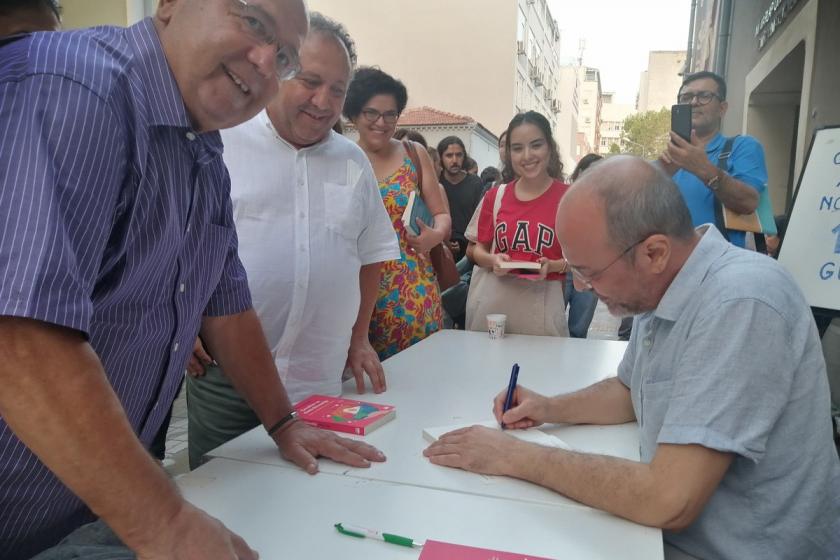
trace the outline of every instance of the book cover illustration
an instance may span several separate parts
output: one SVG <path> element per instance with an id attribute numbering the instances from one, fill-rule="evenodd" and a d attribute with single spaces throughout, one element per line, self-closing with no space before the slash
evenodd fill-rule
<path id="1" fill-rule="evenodd" d="M 314 426 L 331 430 L 360 435 L 365 435 L 376 428 L 394 418 L 396 413 L 395 406 L 379 404 L 322 395 L 313 395 L 296 404 L 295 408 L 300 419 Z"/>
<path id="2" fill-rule="evenodd" d="M 530 560 L 553 560 L 549 558 L 506 552 L 436 541 L 430 539 L 425 542 L 419 560 Z"/>

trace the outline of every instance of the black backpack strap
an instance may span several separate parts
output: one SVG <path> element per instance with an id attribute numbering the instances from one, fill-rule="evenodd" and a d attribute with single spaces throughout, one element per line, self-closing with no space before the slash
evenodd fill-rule
<path id="1" fill-rule="evenodd" d="M 728 174 L 728 162 L 731 155 L 734 142 L 737 136 L 726 139 L 721 152 L 718 157 L 717 167 Z M 729 235 L 724 225 L 723 205 L 717 196 L 713 194 L 714 200 L 714 204 L 715 224 L 718 229 L 726 240 L 730 241 Z"/>

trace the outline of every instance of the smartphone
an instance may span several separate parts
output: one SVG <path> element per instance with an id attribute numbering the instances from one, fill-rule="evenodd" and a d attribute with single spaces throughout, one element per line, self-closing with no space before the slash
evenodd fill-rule
<path id="1" fill-rule="evenodd" d="M 689 104 L 676 104 L 671 106 L 671 130 L 687 141 L 691 142 L 692 118 L 692 106 Z"/>

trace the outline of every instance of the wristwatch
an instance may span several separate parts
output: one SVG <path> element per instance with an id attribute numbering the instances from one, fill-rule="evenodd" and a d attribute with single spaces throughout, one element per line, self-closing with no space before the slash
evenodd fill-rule
<path id="1" fill-rule="evenodd" d="M 716 192 L 719 190 L 720 186 L 721 174 L 716 174 L 708 180 L 705 184 L 712 192 Z"/>

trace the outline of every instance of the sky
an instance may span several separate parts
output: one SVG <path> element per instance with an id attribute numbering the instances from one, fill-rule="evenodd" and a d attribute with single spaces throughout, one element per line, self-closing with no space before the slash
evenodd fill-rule
<path id="1" fill-rule="evenodd" d="M 638 90 L 640 75 L 647 67 L 649 50 L 685 50 L 687 45 L 691 0 L 546 0 L 561 31 L 561 62 L 577 58 L 580 38 L 587 40 L 583 56 L 583 64 L 600 70 L 603 92 L 616 92 L 615 102 L 634 104 Z"/>

